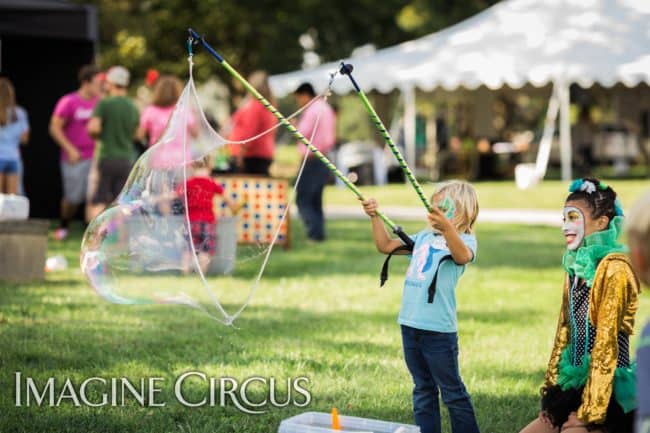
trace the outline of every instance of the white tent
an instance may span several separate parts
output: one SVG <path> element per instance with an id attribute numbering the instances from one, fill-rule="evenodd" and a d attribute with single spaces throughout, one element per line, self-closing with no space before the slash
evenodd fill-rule
<path id="1" fill-rule="evenodd" d="M 571 151 L 568 110 L 570 84 L 577 83 L 583 87 L 589 87 L 595 83 L 608 87 L 618 83 L 631 87 L 643 82 L 650 84 L 650 0 L 505 0 L 462 22 L 434 34 L 377 51 L 372 55 L 345 60 L 354 65 L 354 75 L 364 91 L 375 90 L 385 93 L 397 88 L 403 92 L 405 104 L 406 159 L 410 164 L 414 162 L 415 108 L 415 87 L 426 91 L 439 87 L 449 90 L 462 86 L 471 89 L 484 85 L 493 90 L 506 85 L 517 89 L 528 83 L 538 87 L 553 82 L 560 109 L 560 136 L 563 179 L 571 178 Z M 270 82 L 274 95 L 283 96 L 292 92 L 301 82 L 309 82 L 320 92 L 327 86 L 330 72 L 337 69 L 339 62 L 332 62 L 316 68 L 272 76 Z M 347 79 L 339 78 L 332 85 L 336 93 L 347 93 L 353 89 Z"/>

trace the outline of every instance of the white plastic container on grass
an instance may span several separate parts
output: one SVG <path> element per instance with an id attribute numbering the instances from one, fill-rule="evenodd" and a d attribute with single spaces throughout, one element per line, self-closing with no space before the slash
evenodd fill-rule
<path id="1" fill-rule="evenodd" d="M 0 194 L 0 221 L 5 220 L 26 220 L 29 215 L 29 200 L 25 197 L 17 195 Z"/>
<path id="2" fill-rule="evenodd" d="M 387 433 L 420 433 L 419 427 L 412 425 L 355 417 L 339 415 L 341 430 L 332 430 L 332 415 L 328 413 L 312 412 L 307 412 L 302 414 L 283 420 L 278 429 L 278 433 Z"/>

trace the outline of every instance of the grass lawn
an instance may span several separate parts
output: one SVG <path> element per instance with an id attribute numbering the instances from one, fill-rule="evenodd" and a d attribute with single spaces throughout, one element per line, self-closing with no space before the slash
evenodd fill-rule
<path id="1" fill-rule="evenodd" d="M 531 190 L 520 190 L 516 188 L 514 181 L 480 182 L 475 183 L 478 192 L 480 207 L 486 209 L 544 209 L 559 210 L 567 194 L 568 183 L 556 180 L 547 180 Z M 422 206 L 410 184 L 391 184 L 384 186 L 359 186 L 365 196 L 376 198 L 379 203 L 385 206 Z M 639 197 L 642 193 L 650 189 L 650 180 L 605 180 L 617 191 L 625 209 L 630 207 Z M 328 186 L 325 195 L 326 204 L 347 205 L 356 205 L 355 196 L 346 189 Z M 432 194 L 434 187 L 434 183 L 421 183 L 426 195 Z"/>
<path id="2" fill-rule="evenodd" d="M 410 377 L 404 365 L 396 320 L 406 259 L 394 258 L 391 277 L 384 288 L 377 287 L 382 257 L 374 251 L 367 222 L 340 220 L 328 224 L 330 240 L 322 245 L 307 245 L 299 223 L 294 224 L 294 249 L 275 251 L 254 301 L 237 322 L 238 329 L 222 327 L 191 308 L 176 306 L 123 306 L 106 303 L 90 289 L 77 268 L 79 233 L 63 243 L 50 242 L 50 254 L 64 253 L 73 266 L 67 271 L 48 275 L 46 282 L 18 285 L 0 284 L 0 432 L 240 432 L 275 433 L 281 420 L 306 410 L 328 411 L 334 406 L 343 414 L 412 423 Z M 556 228 L 485 224 L 478 227 L 479 250 L 477 262 L 468 268 L 458 288 L 461 371 L 475 404 L 482 432 L 515 432 L 537 413 L 538 391 L 548 357 L 560 303 L 562 241 Z M 173 398 L 173 382 L 185 371 L 199 371 L 216 378 L 227 376 L 242 379 L 252 376 L 276 377 L 281 382 L 291 377 L 308 376 L 312 402 L 308 408 L 269 409 L 264 415 L 246 416 L 232 405 L 186 409 Z M 59 407 L 15 407 L 14 374 L 17 370 L 43 384 L 48 377 L 70 378 L 77 384 L 89 377 L 117 378 L 126 376 L 137 382 L 140 378 L 161 377 L 165 379 L 158 401 L 167 401 L 166 407 L 139 407 L 132 398 L 125 407 L 74 407 L 68 400 Z M 257 269 L 249 265 L 229 281 L 246 291 Z M 510 197 L 499 197 L 499 185 L 489 185 L 495 197 L 491 203 L 481 184 L 483 207 L 493 207 L 498 201 L 508 208 Z M 203 384 L 191 381 L 185 389 L 188 399 L 200 400 L 206 393 Z M 650 298 L 644 292 L 637 321 L 637 331 L 650 313 Z M 339 196 L 349 199 L 348 193 L 328 191 L 329 203 Z M 185 279 L 169 276 L 169 285 L 182 285 Z M 421 226 L 412 222 L 405 227 L 411 232 Z M 557 207 L 555 198 L 548 204 Z M 450 431 L 445 416 L 445 431 Z M 219 279 L 211 280 L 219 288 Z"/>

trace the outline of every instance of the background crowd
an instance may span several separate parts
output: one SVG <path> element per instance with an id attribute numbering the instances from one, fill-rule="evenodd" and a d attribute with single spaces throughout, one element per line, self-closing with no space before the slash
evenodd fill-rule
<path id="1" fill-rule="evenodd" d="M 145 92 L 138 92 L 138 99 L 130 98 L 131 73 L 124 66 L 114 66 L 103 72 L 92 64 L 81 67 L 78 76 L 79 88 L 62 96 L 54 106 L 48 131 L 60 150 L 60 169 L 63 194 L 60 205 L 60 223 L 53 236 L 60 240 L 67 238 L 70 223 L 79 213 L 81 205 L 85 203 L 85 220 L 90 221 L 105 209 L 120 193 L 138 156 L 161 138 L 182 91 L 182 83 L 176 76 L 162 75 L 154 69 L 148 71 L 145 78 Z M 226 124 L 221 128 L 213 124 L 228 141 L 226 173 L 260 176 L 269 176 L 275 153 L 275 129 L 278 121 L 258 100 L 250 96 L 243 99 Z M 29 135 L 28 109 L 18 106 L 13 84 L 7 78 L 0 78 L 0 192 L 7 194 L 23 194 L 20 146 L 28 144 Z M 310 84 L 300 85 L 295 94 L 296 102 L 305 109 L 296 126 L 302 134 L 313 139 L 313 144 L 324 153 L 331 151 L 336 140 L 336 117 L 333 109 L 323 99 L 306 106 L 316 95 Z M 311 240 L 320 241 L 325 239 L 322 199 L 323 190 L 328 178 L 328 171 L 309 152 L 303 182 L 298 191 L 297 203 Z M 255 71 L 249 77 L 249 81 L 267 100 L 277 105 L 268 85 L 268 75 L 262 71 Z M 308 150 L 303 145 L 298 150 L 303 157 Z"/>

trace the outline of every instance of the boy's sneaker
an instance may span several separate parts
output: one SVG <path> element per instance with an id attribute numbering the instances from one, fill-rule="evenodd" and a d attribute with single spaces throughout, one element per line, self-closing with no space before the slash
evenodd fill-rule
<path id="1" fill-rule="evenodd" d="M 68 235 L 68 229 L 64 228 L 59 228 L 55 230 L 54 234 L 54 238 L 59 241 L 62 241 L 66 239 Z"/>

